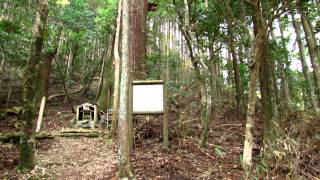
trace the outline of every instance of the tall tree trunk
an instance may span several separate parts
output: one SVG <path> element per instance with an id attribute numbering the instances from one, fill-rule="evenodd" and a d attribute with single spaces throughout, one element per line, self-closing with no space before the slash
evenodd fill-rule
<path id="1" fill-rule="evenodd" d="M 263 125 L 263 142 L 266 144 L 273 136 L 272 125 L 272 121 L 276 120 L 275 119 L 274 112 L 276 107 L 276 103 L 274 97 L 275 97 L 273 89 L 273 80 L 271 74 L 271 72 L 270 59 L 268 59 L 268 55 L 266 50 L 267 48 L 267 41 L 264 45 L 264 46 L 259 47 L 262 49 L 263 53 L 261 57 L 260 57 L 259 78 L 260 84 L 261 102 L 262 106 L 261 106 Z"/>
<path id="2" fill-rule="evenodd" d="M 69 47 L 69 53 L 67 61 L 66 74 L 66 78 L 68 82 L 68 86 L 70 84 L 69 82 L 71 77 L 72 69 L 73 61 L 74 57 L 73 48 L 71 47 Z"/>
<path id="3" fill-rule="evenodd" d="M 107 109 L 110 108 L 111 100 L 112 89 L 113 75 L 112 64 L 110 60 L 111 53 L 109 51 L 105 61 L 106 70 L 103 74 L 103 82 L 101 90 L 101 92 L 97 101 L 99 108 L 105 112 L 107 112 Z M 110 46 L 108 47 L 111 49 L 112 49 Z M 110 51 L 112 50 L 107 50 Z"/>
<path id="4" fill-rule="evenodd" d="M 41 100 L 44 98 L 42 97 L 47 97 L 48 93 L 49 85 L 49 80 L 51 69 L 51 67 L 53 59 L 56 55 L 57 54 L 60 41 L 60 37 L 62 32 L 62 27 L 59 27 L 55 35 L 54 39 L 52 43 L 53 44 L 52 48 L 53 50 L 45 54 L 41 54 L 41 57 L 39 67 L 39 71 L 37 75 L 36 90 L 36 104 L 39 105 Z"/>
<path id="5" fill-rule="evenodd" d="M 235 39 L 233 32 L 235 27 L 234 28 L 234 23 L 233 14 L 232 10 L 230 6 L 230 0 L 226 0 L 228 1 L 225 1 L 227 13 L 228 34 L 228 42 L 232 57 L 233 65 L 233 70 L 235 83 L 236 93 L 236 110 L 238 118 L 242 111 L 241 108 L 243 104 L 243 93 L 241 81 L 240 76 L 239 66 L 238 61 L 239 61 L 237 56 L 235 44 L 234 38 Z"/>
<path id="6" fill-rule="evenodd" d="M 129 45 L 130 47 L 129 40 L 129 33 L 130 35 L 129 26 L 130 26 L 129 19 L 129 0 L 123 0 L 123 4 L 122 27 L 122 44 L 121 51 L 122 49 L 121 55 L 122 53 L 121 62 L 121 77 L 120 82 L 121 90 L 120 88 L 119 109 L 119 126 L 118 130 L 119 136 L 119 146 L 118 165 L 119 169 L 118 176 L 121 178 L 129 178 L 133 177 L 133 173 L 131 169 L 130 157 L 129 132 L 130 132 L 129 128 L 129 99 L 130 77 L 129 78 L 130 72 L 130 63 L 129 56 L 130 58 Z"/>
<path id="7" fill-rule="evenodd" d="M 303 73 L 305 81 L 304 80 L 305 85 L 307 100 L 307 106 L 309 106 L 309 102 L 310 103 L 313 110 L 317 110 L 318 107 L 316 97 L 315 99 L 315 94 L 313 86 L 311 84 L 309 74 L 309 70 L 307 65 L 305 56 L 304 51 L 304 47 L 302 41 L 301 35 L 300 34 L 300 30 L 293 13 L 291 14 L 292 24 L 296 34 L 296 38 L 299 49 L 299 55 L 301 63 Z"/>
<path id="8" fill-rule="evenodd" d="M 189 9 L 189 5 L 187 0 L 184 0 L 184 19 L 178 9 L 175 10 L 177 11 L 179 18 L 180 22 L 179 27 L 186 41 L 186 44 L 188 48 L 190 58 L 196 74 L 196 77 L 198 81 L 200 87 L 201 103 L 201 111 L 202 109 L 201 117 L 202 123 L 204 127 L 200 142 L 200 147 L 206 147 L 208 138 L 209 126 L 211 119 L 211 109 L 212 111 L 211 104 L 211 90 L 210 77 L 209 79 L 210 74 L 210 70 L 198 55 L 195 50 L 194 51 L 193 47 L 197 47 L 195 44 L 192 32 L 190 29 Z M 183 24 L 184 21 L 184 26 Z"/>
<path id="9" fill-rule="evenodd" d="M 200 147 L 205 148 L 207 147 L 208 136 L 209 130 L 209 126 L 211 121 L 212 115 L 212 92 L 212 87 L 209 78 L 206 78 L 211 75 L 209 74 L 206 75 L 208 76 L 202 80 L 206 82 L 201 82 L 200 89 L 201 87 L 201 103 L 202 107 L 201 109 L 202 111 L 201 116 L 202 123 L 204 127 L 201 138 L 200 143 Z"/>
<path id="10" fill-rule="evenodd" d="M 289 72 L 288 72 L 290 64 L 289 63 L 289 56 L 287 55 L 285 55 L 285 59 L 279 60 L 279 65 L 281 81 L 282 97 L 284 101 L 282 111 L 284 111 L 288 112 L 291 106 L 291 99 L 289 87 L 289 78 L 288 76 Z M 284 48 L 286 52 L 287 50 L 285 40 L 284 38 L 283 27 L 282 27 L 280 19 L 279 20 L 279 27 L 280 31 L 282 48 Z"/>
<path id="11" fill-rule="evenodd" d="M 270 59 L 270 67 L 272 79 L 272 83 L 274 95 L 275 105 L 274 109 L 275 111 L 275 116 L 279 117 L 277 116 L 279 115 L 278 112 L 280 111 L 279 108 L 280 102 L 279 91 L 277 83 L 277 79 L 276 66 L 276 60 L 274 59 Z"/>
<path id="12" fill-rule="evenodd" d="M 280 61 L 276 59 L 270 59 L 270 68 L 272 79 L 272 83 L 274 95 L 273 98 L 275 101 L 274 113 L 277 118 L 279 115 L 278 111 L 282 111 L 281 108 L 281 103 L 279 89 L 277 83 L 278 76 L 277 75 L 277 69 L 276 62 Z M 269 25 L 269 30 L 271 35 L 271 39 L 275 41 L 276 39 L 273 29 L 272 24 Z M 279 67 L 278 69 L 280 69 Z M 281 80 L 281 77 L 280 78 Z"/>
<path id="13" fill-rule="evenodd" d="M 302 11 L 301 4 L 301 0 L 297 0 L 296 5 L 297 5 L 298 13 L 299 13 L 301 18 L 301 22 L 303 26 L 304 31 L 310 56 L 310 60 L 312 65 L 314 78 L 314 82 L 315 90 L 318 102 L 320 102 L 320 72 L 319 65 L 320 61 L 319 54 L 317 51 L 317 43 L 315 38 L 314 37 L 313 33 L 313 29 L 306 14 Z"/>
<path id="14" fill-rule="evenodd" d="M 234 95 L 233 86 L 235 84 L 234 81 L 233 76 L 232 59 L 231 50 L 232 49 L 228 48 L 226 54 L 227 52 L 226 58 L 227 56 L 227 74 L 228 72 L 227 78 L 228 86 L 227 84 L 228 90 L 228 96 L 231 97 L 232 97 L 232 102 L 234 102 L 234 97 L 233 99 Z"/>
<path id="15" fill-rule="evenodd" d="M 112 52 L 113 50 L 114 38 L 110 38 L 115 36 L 113 35 L 111 36 L 110 36 L 106 51 L 102 57 L 103 61 L 102 70 L 101 68 L 100 76 L 99 89 L 97 101 L 98 106 L 104 111 L 107 112 L 107 109 L 110 108 L 112 91 L 112 83 L 114 78 L 113 76 L 114 72 L 113 71 L 111 58 L 113 54 Z"/>
<path id="16" fill-rule="evenodd" d="M 34 159 L 34 143 L 33 132 L 35 112 L 35 84 L 36 74 L 35 70 L 39 64 L 41 56 L 41 53 L 43 46 L 44 30 L 46 26 L 47 17 L 49 12 L 47 0 L 37 0 L 37 7 L 38 9 L 34 25 L 34 39 L 31 45 L 30 54 L 25 72 L 24 71 L 23 88 L 23 108 L 22 113 L 20 117 L 21 125 L 22 125 L 23 135 L 20 140 L 20 168 L 26 168 L 31 169 L 35 166 Z"/>
<path id="17" fill-rule="evenodd" d="M 133 78 L 136 79 L 144 79 L 145 75 L 145 62 L 146 54 L 147 27 L 147 13 L 148 7 L 147 0 L 136 0 L 131 2 L 130 11 L 131 16 L 130 17 L 130 22 L 131 26 L 130 30 L 131 35 L 130 39 L 131 43 L 130 43 L 132 47 L 131 58 L 133 62 Z"/>
<path id="18" fill-rule="evenodd" d="M 118 8 L 116 31 L 114 47 L 114 85 L 113 104 L 113 109 L 112 122 L 111 126 L 110 135 L 114 137 L 115 136 L 118 123 L 118 117 L 119 99 L 120 71 L 121 64 L 120 59 L 119 49 L 120 33 L 121 27 L 122 7 L 122 1 L 124 0 L 119 0 L 118 4 Z"/>
<path id="19" fill-rule="evenodd" d="M 245 170 L 247 175 L 248 175 L 252 166 L 252 152 L 253 144 L 254 122 L 255 115 L 256 97 L 256 85 L 259 74 L 260 59 L 263 59 L 265 54 L 267 39 L 268 35 L 267 30 L 266 23 L 264 19 L 260 5 L 260 0 L 251 0 L 254 10 L 254 15 L 256 30 L 256 35 L 253 48 L 253 58 L 250 64 L 250 81 L 249 94 L 247 114 L 247 118 L 245 134 L 245 138 L 243 156 L 243 166 Z"/>
<path id="20" fill-rule="evenodd" d="M 260 60 L 259 75 L 260 86 L 261 100 L 261 106 L 263 126 L 262 133 L 262 139 L 264 144 L 268 144 L 268 142 L 274 138 L 272 122 L 276 119 L 277 111 L 276 106 L 277 108 L 275 97 L 275 93 L 273 85 L 273 80 L 271 72 L 271 64 L 268 53 L 267 49 L 268 43 L 268 31 L 266 22 L 255 22 L 256 18 L 252 18 L 254 19 L 254 27 L 256 34 L 257 32 L 262 31 L 265 35 L 263 46 L 260 46 L 261 52 Z M 259 27 L 259 23 L 263 23 L 264 28 Z"/>
<path id="21" fill-rule="evenodd" d="M 162 133 L 163 139 L 162 146 L 164 149 L 168 149 L 169 147 L 169 135 L 168 137 L 169 131 L 169 116 L 168 99 L 168 92 L 169 74 L 169 65 L 168 60 L 166 60 L 165 69 L 163 75 L 164 82 L 163 87 L 164 94 L 163 103 L 163 118 L 162 129 Z"/>

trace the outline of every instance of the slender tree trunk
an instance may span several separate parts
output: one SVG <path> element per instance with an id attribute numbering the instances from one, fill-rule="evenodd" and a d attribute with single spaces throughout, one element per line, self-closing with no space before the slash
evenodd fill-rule
<path id="1" fill-rule="evenodd" d="M 101 71 L 100 77 L 100 81 L 102 81 L 100 86 L 102 86 L 100 92 L 98 96 L 97 103 L 100 109 L 101 109 L 106 112 L 110 105 L 111 100 L 111 96 L 110 96 L 112 89 L 113 75 L 114 73 L 112 69 L 112 63 L 110 60 L 112 56 L 113 45 L 113 39 L 112 37 L 109 41 L 107 49 L 107 53 L 106 53 L 105 57 L 101 57 L 104 59 L 103 62 L 103 67 Z"/>
<path id="2" fill-rule="evenodd" d="M 211 95 L 212 91 L 212 87 L 209 78 L 204 78 L 202 79 L 206 82 L 202 82 L 200 87 L 201 89 L 201 95 L 202 113 L 202 123 L 204 127 L 204 130 L 203 130 L 200 142 L 200 147 L 205 148 L 207 147 L 208 136 L 209 130 L 209 126 L 211 121 L 212 111 L 212 102 L 211 104 L 212 97 Z M 206 76 L 210 76 L 209 74 Z M 203 86 L 204 85 L 206 86 Z"/>
<path id="3" fill-rule="evenodd" d="M 314 78 L 314 82 L 315 90 L 318 102 L 320 102 L 320 71 L 319 66 L 320 60 L 319 55 L 317 51 L 317 44 L 316 40 L 313 35 L 313 30 L 308 18 L 302 10 L 301 7 L 301 0 L 297 0 L 297 5 L 298 13 L 299 13 L 301 17 L 301 21 L 303 26 L 304 31 L 310 56 L 310 60 L 312 65 Z"/>
<path id="4" fill-rule="evenodd" d="M 230 48 L 228 48 L 226 54 L 227 52 L 226 58 L 227 56 L 227 68 L 228 74 L 227 78 L 228 82 L 227 88 L 228 86 L 228 96 L 231 97 L 232 97 L 232 102 L 234 102 L 234 97 L 233 99 L 234 95 L 233 86 L 235 83 L 234 84 L 233 74 L 232 61 L 231 52 Z"/>
<path id="5" fill-rule="evenodd" d="M 302 42 L 302 38 L 301 38 L 299 26 L 297 24 L 294 14 L 291 14 L 292 24 L 296 34 L 296 38 L 299 49 L 299 55 L 301 63 L 303 75 L 304 75 L 305 83 L 306 94 L 307 98 L 307 103 L 305 104 L 309 104 L 310 103 L 313 110 L 317 110 L 318 107 L 316 97 L 315 99 L 315 94 L 313 86 L 311 84 L 309 74 L 309 70 L 307 65 L 305 56 L 304 51 L 304 47 Z"/>
<path id="6" fill-rule="evenodd" d="M 190 31 L 189 6 L 188 1 L 184 0 L 184 19 L 182 19 L 182 17 L 179 11 L 177 9 L 177 12 L 179 16 L 181 22 L 184 22 L 184 25 L 182 24 L 179 25 L 180 29 L 182 32 L 186 41 L 186 45 L 187 45 L 189 51 L 189 55 L 193 66 L 195 70 L 196 76 L 197 79 L 200 87 L 201 101 L 201 111 L 202 109 L 201 117 L 202 123 L 204 127 L 199 146 L 202 147 L 206 147 L 208 138 L 209 126 L 211 119 L 211 109 L 212 111 L 211 104 L 211 90 L 210 77 L 209 79 L 210 73 L 209 68 L 208 68 L 196 53 L 193 49 L 193 47 L 197 47 L 195 45 L 194 38 L 192 38 L 192 32 Z"/>
<path id="7" fill-rule="evenodd" d="M 118 165 L 119 169 L 118 176 L 120 178 L 129 178 L 133 177 L 133 173 L 131 169 L 130 157 L 129 136 L 130 131 L 129 122 L 129 100 L 128 95 L 129 97 L 130 79 L 130 61 L 129 59 L 130 55 L 129 48 L 130 50 L 129 37 L 129 33 L 130 35 L 129 29 L 130 25 L 129 20 L 129 0 L 123 0 L 123 4 L 122 27 L 122 44 L 121 51 L 122 49 L 121 66 L 121 76 L 120 85 L 121 85 L 119 102 L 119 126 L 118 130 L 119 136 L 119 146 Z"/>
<path id="8" fill-rule="evenodd" d="M 287 55 L 284 57 L 286 58 L 279 61 L 279 65 L 281 81 L 282 88 L 281 86 L 282 92 L 282 97 L 284 101 L 283 107 L 282 110 L 288 112 L 291 106 L 291 100 L 289 86 L 289 79 L 288 75 L 289 63 L 288 55 Z M 287 50 L 286 45 L 284 38 L 283 28 L 279 18 L 279 23 L 282 47 L 286 50 Z"/>
<path id="9" fill-rule="evenodd" d="M 0 76 L 2 77 L 3 75 L 3 68 L 5 64 L 5 57 L 6 59 L 5 54 L 3 51 L 1 54 L 0 72 Z M 2 84 L 2 79 L 1 77 L 0 80 L 0 84 Z"/>
<path id="10" fill-rule="evenodd" d="M 163 118 L 162 129 L 162 133 L 163 139 L 162 146 L 164 149 L 168 149 L 169 147 L 169 135 L 168 137 L 169 131 L 169 116 L 168 99 L 168 92 L 169 74 L 169 64 L 167 59 L 165 66 L 165 69 L 163 74 L 164 80 L 163 89 L 164 93 L 163 102 Z"/>
<path id="11" fill-rule="evenodd" d="M 228 1 L 225 1 L 227 13 L 228 35 L 228 42 L 232 57 L 233 67 L 233 71 L 235 83 L 236 95 L 236 113 L 238 118 L 242 111 L 241 108 L 243 104 L 243 93 L 241 81 L 240 76 L 239 66 L 238 61 L 239 61 L 237 55 L 236 50 L 234 38 L 235 39 L 233 32 L 234 30 L 234 23 L 233 14 L 232 10 L 230 6 L 230 0 L 226 0 Z"/>
<path id="12" fill-rule="evenodd" d="M 253 144 L 254 122 L 255 115 L 256 97 L 256 85 L 259 74 L 260 59 L 264 58 L 265 52 L 264 46 L 265 48 L 266 46 L 268 34 L 267 31 L 266 23 L 264 19 L 260 5 L 260 0 L 252 0 L 253 6 L 255 12 L 254 17 L 256 25 L 256 35 L 253 48 L 253 58 L 250 64 L 250 81 L 249 94 L 246 125 L 245 136 L 244 148 L 243 155 L 243 167 L 245 170 L 247 175 L 249 174 L 252 166 L 252 152 Z"/>
<path id="13" fill-rule="evenodd" d="M 23 109 L 20 118 L 21 123 L 22 127 L 23 135 L 20 140 L 20 162 L 19 167 L 23 169 L 25 168 L 29 169 L 33 169 L 34 165 L 34 143 L 33 132 L 35 112 L 35 80 L 36 74 L 35 69 L 39 64 L 41 56 L 41 53 L 43 46 L 44 31 L 46 24 L 48 13 L 48 4 L 47 0 L 38 0 L 37 5 L 38 9 L 34 25 L 34 39 L 31 45 L 30 56 L 28 60 L 27 67 L 24 73 L 23 86 Z"/>
<path id="14" fill-rule="evenodd" d="M 99 107 L 102 111 L 107 112 L 107 109 L 111 107 L 108 106 L 110 106 L 111 98 L 110 94 L 112 93 L 112 87 L 113 73 L 110 60 L 109 62 L 106 62 L 106 66 L 108 70 L 104 72 L 103 84 L 101 90 L 101 92 L 97 101 L 97 103 Z"/>
<path id="15" fill-rule="evenodd" d="M 277 82 L 278 77 L 277 74 L 276 62 L 280 60 L 274 59 L 270 59 L 270 69 L 272 78 L 272 82 L 273 90 L 272 88 L 274 95 L 273 93 L 273 98 L 275 102 L 274 113 L 275 117 L 279 117 L 279 111 L 284 111 L 281 109 L 281 105 L 280 94 Z M 269 25 L 269 30 L 271 35 L 271 39 L 273 40 L 277 40 L 276 39 L 273 29 L 272 24 Z M 281 72 L 280 74 L 280 80 L 281 78 Z M 279 67 L 278 69 L 280 69 Z"/>
<path id="16" fill-rule="evenodd" d="M 69 54 L 67 62 L 66 74 L 67 80 L 69 80 L 71 75 L 72 69 L 73 60 L 73 56 L 72 47 L 69 47 Z"/>
<path id="17" fill-rule="evenodd" d="M 121 64 L 120 59 L 119 50 L 120 32 L 121 28 L 122 6 L 123 3 L 121 2 L 124 0 L 119 0 L 118 5 L 118 9 L 117 22 L 114 49 L 114 85 L 113 104 L 113 111 L 112 122 L 111 126 L 110 135 L 114 137 L 115 136 L 118 123 L 118 117 L 119 99 L 120 71 Z"/>
<path id="18" fill-rule="evenodd" d="M 96 99 L 99 100 L 99 98 L 102 92 L 102 90 L 104 83 L 103 84 L 104 80 L 105 69 L 107 58 L 103 58 L 100 72 L 99 77 L 98 89 Z M 108 50 L 109 52 L 109 47 Z"/>
<path id="19" fill-rule="evenodd" d="M 269 60 L 271 61 L 270 63 L 271 67 L 270 67 L 272 79 L 272 83 L 274 95 L 275 103 L 276 107 L 273 108 L 278 112 L 280 111 L 279 108 L 280 102 L 279 91 L 277 83 L 277 79 L 276 66 L 276 62 L 275 64 L 276 60 L 274 59 Z M 278 117 L 278 113 L 274 114 Z"/>

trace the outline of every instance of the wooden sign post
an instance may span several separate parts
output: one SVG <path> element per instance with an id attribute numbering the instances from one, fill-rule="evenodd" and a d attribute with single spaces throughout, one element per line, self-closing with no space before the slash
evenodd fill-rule
<path id="1" fill-rule="evenodd" d="M 162 130 L 163 142 L 163 147 L 168 150 L 168 111 L 167 102 L 166 83 L 168 82 L 164 82 L 161 80 L 147 80 L 145 81 L 133 81 L 132 84 L 132 114 L 135 115 L 145 115 L 162 114 L 163 116 L 163 121 L 162 125 L 163 131 Z"/>

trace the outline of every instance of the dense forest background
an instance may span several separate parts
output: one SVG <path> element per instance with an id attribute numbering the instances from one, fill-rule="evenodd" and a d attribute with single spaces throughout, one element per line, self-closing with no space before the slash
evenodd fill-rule
<path id="1" fill-rule="evenodd" d="M 312 0 L 132 0 L 1 0 L 0 6 L 0 178 L 26 179 L 30 178 L 107 179 L 126 177 L 172 179 L 318 179 L 320 175 L 320 41 L 320 0 Z M 132 84 L 133 80 L 164 80 L 164 111 L 162 115 L 132 115 Z M 99 107 L 99 120 L 95 129 L 73 129 L 76 107 L 86 101 Z"/>

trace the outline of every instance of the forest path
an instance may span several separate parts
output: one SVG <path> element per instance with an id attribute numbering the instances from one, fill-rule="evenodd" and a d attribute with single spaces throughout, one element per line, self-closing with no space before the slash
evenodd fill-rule
<path id="1" fill-rule="evenodd" d="M 46 172 L 46 176 L 55 179 L 109 179 L 115 175 L 117 164 L 117 157 L 116 150 L 115 146 L 104 138 L 58 138 L 51 141 L 47 141 L 46 143 L 40 143 L 38 149 L 37 162 L 38 160 L 38 170 Z"/>
<path id="2" fill-rule="evenodd" d="M 210 125 L 209 144 L 205 150 L 198 147 L 198 142 L 201 132 L 201 124 L 194 114 L 184 121 L 192 122 L 186 127 L 188 136 L 182 137 L 177 137 L 177 128 L 175 116 L 171 116 L 170 125 L 170 151 L 164 151 L 161 146 L 161 117 L 142 118 L 138 122 L 138 126 L 142 127 L 136 134 L 135 147 L 132 153 L 132 164 L 136 174 L 137 179 L 214 179 L 237 180 L 241 178 L 243 172 L 240 163 L 240 157 L 243 147 L 244 133 L 244 121 L 235 119 L 231 113 L 223 113 L 220 117 L 214 120 Z M 117 168 L 117 143 L 104 136 L 97 138 L 58 138 L 47 140 L 42 140 L 37 142 L 37 165 L 34 171 L 19 174 L 14 168 L 14 162 L 18 157 L 18 147 L 6 144 L 0 144 L 0 179 L 27 179 L 30 177 L 34 177 L 38 179 L 112 179 L 116 176 Z M 65 107 L 49 107 L 43 130 L 48 131 L 58 130 L 64 127 L 68 127 L 69 121 L 73 116 L 70 112 L 64 111 Z M 7 166 L 8 163 L 12 165 Z"/>

